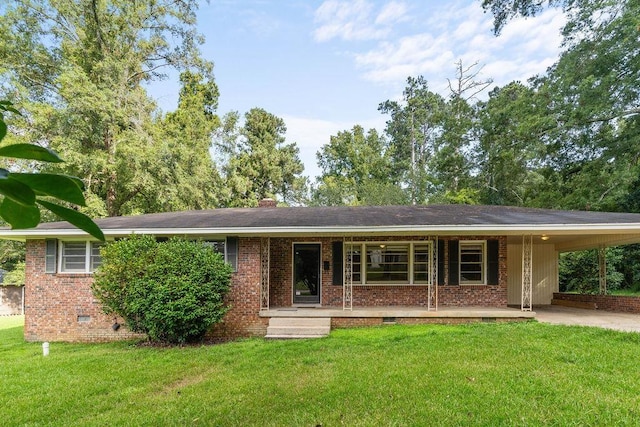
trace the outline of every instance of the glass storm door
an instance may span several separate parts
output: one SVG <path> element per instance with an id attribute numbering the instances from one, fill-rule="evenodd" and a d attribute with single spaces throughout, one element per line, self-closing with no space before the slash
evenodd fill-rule
<path id="1" fill-rule="evenodd" d="M 299 304 L 320 304 L 320 244 L 294 244 L 293 250 L 294 254 L 293 259 L 294 263 L 293 280 L 293 302 Z"/>

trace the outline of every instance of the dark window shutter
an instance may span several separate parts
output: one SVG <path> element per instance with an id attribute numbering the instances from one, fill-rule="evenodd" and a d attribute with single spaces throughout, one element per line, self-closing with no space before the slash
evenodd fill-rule
<path id="1" fill-rule="evenodd" d="M 332 268 L 333 272 L 333 285 L 337 285 L 342 286 L 343 284 L 343 242 L 337 241 L 332 243 L 332 248 L 333 264 Z"/>
<path id="2" fill-rule="evenodd" d="M 459 285 L 459 242 L 456 240 L 449 240 L 449 278 L 448 285 Z"/>
<path id="3" fill-rule="evenodd" d="M 438 254 L 437 252 L 438 259 L 437 284 L 444 285 L 445 261 L 445 244 L 444 240 L 437 240 L 437 248 Z"/>
<path id="4" fill-rule="evenodd" d="M 238 271 L 237 259 L 238 257 L 238 237 L 232 237 L 228 236 L 226 239 L 225 252 L 226 250 L 226 261 L 233 267 L 233 271 L 236 272 Z"/>
<path id="5" fill-rule="evenodd" d="M 45 244 L 46 244 L 45 261 L 45 273 L 56 273 L 57 255 L 57 239 L 46 239 Z"/>
<path id="6" fill-rule="evenodd" d="M 487 240 L 487 263 L 488 265 L 487 282 L 488 285 L 499 285 L 499 240 Z"/>

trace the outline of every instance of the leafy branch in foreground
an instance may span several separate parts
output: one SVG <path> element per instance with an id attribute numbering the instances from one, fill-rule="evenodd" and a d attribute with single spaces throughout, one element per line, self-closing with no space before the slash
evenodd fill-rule
<path id="1" fill-rule="evenodd" d="M 80 206 L 86 206 L 83 192 L 84 184 L 79 178 L 60 174 L 32 173 L 15 173 L 0 167 L 0 194 L 4 196 L 0 204 L 0 216 L 15 229 L 31 228 L 37 226 L 40 222 L 41 217 L 38 205 L 47 209 L 68 222 L 100 240 L 105 241 L 104 235 L 98 226 L 87 216 L 77 211 L 43 199 L 43 197 L 48 197 Z M 22 159 L 54 163 L 64 162 L 55 152 L 50 149 L 31 144 L 14 144 L 0 147 L 0 157 Z M 4 120 L 4 113 L 9 112 L 20 114 L 9 101 L 4 100 L 0 102 L 0 142 L 7 135 L 7 126 Z"/>

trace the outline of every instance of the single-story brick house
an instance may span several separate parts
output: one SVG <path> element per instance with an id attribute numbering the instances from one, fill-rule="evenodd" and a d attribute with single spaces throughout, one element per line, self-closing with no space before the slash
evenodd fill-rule
<path id="1" fill-rule="evenodd" d="M 551 303 L 553 292 L 558 292 L 558 253 L 640 242 L 640 214 L 545 210 L 513 207 L 454 205 L 351 207 L 276 207 L 272 200 L 264 200 L 258 208 L 216 209 L 97 219 L 108 240 L 141 232 L 159 237 L 182 236 L 209 241 L 235 268 L 228 300 L 232 307 L 221 324 L 215 326 L 211 336 L 222 339 L 250 336 L 265 336 L 271 318 L 301 316 L 330 318 L 331 327 L 379 324 L 385 322 L 411 323 L 532 317 L 532 306 Z M 132 337 L 126 328 L 111 328 L 116 320 L 103 314 L 90 289 L 93 270 L 100 264 L 99 243 L 65 222 L 45 223 L 32 230 L 0 230 L 0 238 L 26 241 L 25 339 L 32 341 L 102 341 Z M 599 277 L 604 283 L 604 267 Z"/>

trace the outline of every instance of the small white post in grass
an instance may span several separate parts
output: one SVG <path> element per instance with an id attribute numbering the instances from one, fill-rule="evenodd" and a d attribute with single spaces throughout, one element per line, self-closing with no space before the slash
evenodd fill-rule
<path id="1" fill-rule="evenodd" d="M 49 354 L 49 342 L 43 342 L 42 346 L 43 352 L 43 356 L 48 356 Z"/>

